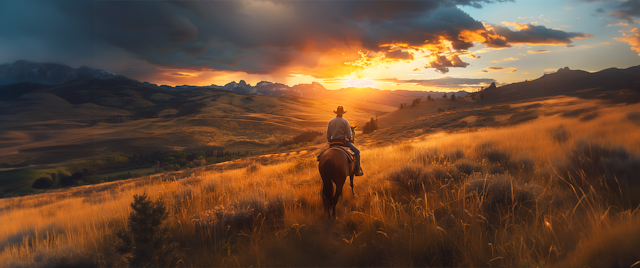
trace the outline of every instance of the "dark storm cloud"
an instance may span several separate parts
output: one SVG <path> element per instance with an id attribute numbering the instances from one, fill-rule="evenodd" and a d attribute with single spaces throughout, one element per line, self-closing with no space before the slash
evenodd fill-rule
<path id="1" fill-rule="evenodd" d="M 496 80 L 489 78 L 454 78 L 449 76 L 437 79 L 423 79 L 401 80 L 396 78 L 380 79 L 376 79 L 376 81 L 398 83 L 418 84 L 418 85 L 434 87 L 476 87 L 483 84 L 488 84 Z"/>
<path id="2" fill-rule="evenodd" d="M 625 2 L 617 6 L 618 10 L 608 14 L 618 18 L 621 19 L 628 21 L 630 23 L 634 23 L 633 17 L 640 17 L 640 0 L 630 0 Z"/>
<path id="3" fill-rule="evenodd" d="M 504 26 L 491 24 L 492 32 L 505 39 L 498 39 L 488 40 L 485 44 L 494 47 L 509 47 L 513 44 L 523 43 L 528 44 L 571 44 L 573 39 L 580 39 L 592 37 L 592 35 L 590 34 L 579 32 L 566 32 L 559 30 L 551 29 L 543 26 L 528 24 L 523 24 L 513 23 L 516 27 L 516 32 Z"/>
<path id="4" fill-rule="evenodd" d="M 567 33 L 538 26 L 520 31 L 498 28 L 492 36 L 484 25 L 456 7 L 461 4 L 482 9 L 483 5 L 507 0 L 362 1 L 90 1 L 26 1 L 4 1 L 0 14 L 0 48 L 8 48 L 17 53 L 0 56 L 1 61 L 10 61 L 25 58 L 38 61 L 46 58 L 35 58 L 33 50 L 42 51 L 42 55 L 55 55 L 62 61 L 92 64 L 129 60 L 149 64 L 138 68 L 147 74 L 150 66 L 156 65 L 164 68 L 189 69 L 207 69 L 241 71 L 254 74 L 274 74 L 292 66 L 310 69 L 319 68 L 319 57 L 337 48 L 353 59 L 360 49 L 373 51 L 394 60 L 413 60 L 412 49 L 424 48 L 434 53 L 428 67 L 445 73 L 451 67 L 464 67 L 468 66 L 457 55 L 444 57 L 452 54 L 442 45 L 443 40 L 450 41 L 454 50 L 465 50 L 474 46 L 474 42 L 481 42 L 496 47 L 506 47 L 524 40 L 570 42 L 570 38 L 585 37 L 583 33 Z M 469 32 L 484 34 L 484 40 L 470 39 L 464 35 Z M 345 59 L 336 57 L 335 64 L 342 64 Z"/>

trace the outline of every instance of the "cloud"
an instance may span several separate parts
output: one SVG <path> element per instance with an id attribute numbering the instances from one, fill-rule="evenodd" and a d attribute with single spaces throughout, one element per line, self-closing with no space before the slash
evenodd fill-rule
<path id="1" fill-rule="evenodd" d="M 511 69 L 513 70 L 509 70 L 508 73 L 516 73 L 517 71 L 517 69 Z"/>
<path id="2" fill-rule="evenodd" d="M 448 57 L 444 55 L 432 55 L 428 64 L 424 68 L 435 68 L 435 71 L 443 74 L 449 72 L 449 67 L 460 67 L 465 68 L 470 64 L 462 61 L 458 55 L 459 54 L 454 54 Z"/>
<path id="3" fill-rule="evenodd" d="M 609 24 L 605 25 L 608 27 L 619 26 L 629 26 L 629 23 L 625 22 L 618 22 L 620 23 L 613 24 Z"/>
<path id="4" fill-rule="evenodd" d="M 414 59 L 414 55 L 413 54 L 406 51 L 399 50 L 395 50 L 393 51 L 387 52 L 385 53 L 385 57 L 389 59 L 409 60 L 413 60 Z"/>
<path id="5" fill-rule="evenodd" d="M 572 39 L 588 37 L 585 33 L 570 33 L 527 24 L 519 24 L 519 30 L 513 31 L 506 27 L 486 25 L 476 20 L 456 6 L 463 5 L 481 9 L 485 4 L 503 2 L 508 0 L 361 1 L 91 1 L 35 1 L 8 1 L 0 11 L 0 25 L 12 25 L 12 27 L 0 27 L 0 49 L 13 52 L 0 55 L 0 61 L 13 61 L 18 59 L 45 60 L 77 65 L 99 63 L 99 67 L 141 80 L 150 80 L 164 69 L 192 71 L 216 71 L 287 77 L 293 72 L 321 78 L 331 78 L 349 74 L 367 66 L 344 64 L 359 60 L 358 50 L 367 53 L 366 59 L 381 63 L 414 60 L 415 50 L 431 53 L 428 67 L 445 74 L 451 68 L 464 68 L 470 64 L 460 60 L 460 55 L 476 58 L 467 51 L 479 42 L 494 48 L 503 48 L 522 43 L 533 44 L 570 44 Z M 135 62 L 135 68 L 122 68 L 124 62 Z M 33 3 L 39 3 L 38 9 L 33 8 Z"/>
<path id="6" fill-rule="evenodd" d="M 640 0 L 629 0 L 627 1 L 622 3 L 617 6 L 618 9 L 615 11 L 608 14 L 619 19 L 625 20 L 630 23 L 634 23 L 633 17 L 640 17 Z"/>
<path id="7" fill-rule="evenodd" d="M 627 32 L 623 31 L 619 31 L 623 34 L 623 37 L 619 38 L 613 38 L 619 41 L 628 43 L 631 47 L 631 49 L 637 52 L 638 52 L 638 56 L 640 56 L 640 32 L 638 28 L 633 28 Z"/>
<path id="8" fill-rule="evenodd" d="M 413 69 L 414 73 L 415 72 L 421 71 L 421 69 L 417 68 Z"/>
<path id="9" fill-rule="evenodd" d="M 385 82 L 390 82 L 400 84 L 404 83 L 407 84 L 415 84 L 423 86 L 432 87 L 460 88 L 468 87 L 472 87 L 485 86 L 493 82 L 497 82 L 493 79 L 489 78 L 456 78 L 447 76 L 442 78 L 434 79 L 422 79 L 402 80 L 395 78 L 380 79 L 376 79 L 376 81 Z"/>
<path id="10" fill-rule="evenodd" d="M 533 50 L 528 50 L 528 53 L 531 54 L 545 53 L 549 53 L 551 51 L 547 50 L 539 50 L 531 51 Z"/>
<path id="11" fill-rule="evenodd" d="M 490 62 L 494 63 L 497 63 L 507 61 L 515 61 L 519 59 L 512 57 L 508 57 L 510 58 L 506 58 L 501 60 L 496 60 Z"/>
<path id="12" fill-rule="evenodd" d="M 503 70 L 507 68 L 503 67 L 489 67 L 486 69 L 493 70 Z"/>
<path id="13" fill-rule="evenodd" d="M 578 32 L 566 32 L 561 30 L 551 29 L 544 26 L 533 25 L 529 23 L 521 24 L 514 22 L 509 25 L 515 25 L 517 31 L 513 31 L 507 27 L 493 24 L 486 25 L 490 32 L 486 36 L 498 36 L 503 38 L 494 39 L 488 38 L 484 43 L 489 46 L 496 47 L 509 47 L 513 44 L 546 45 L 567 45 L 572 43 L 572 39 L 582 39 L 591 37 L 594 35 Z"/>

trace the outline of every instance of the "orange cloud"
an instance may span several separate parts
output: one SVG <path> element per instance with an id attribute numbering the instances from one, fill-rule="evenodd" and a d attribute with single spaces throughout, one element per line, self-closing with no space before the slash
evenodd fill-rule
<path id="1" fill-rule="evenodd" d="M 515 27 L 516 30 L 520 30 L 527 29 L 527 24 L 522 24 L 515 22 L 510 23 L 510 22 L 503 21 L 500 23 L 507 26 L 511 26 Z"/>
<path id="2" fill-rule="evenodd" d="M 531 54 L 545 53 L 549 53 L 551 51 L 547 50 L 539 50 L 531 51 L 533 50 L 528 50 L 528 53 Z"/>
<path id="3" fill-rule="evenodd" d="M 623 38 L 613 38 L 619 41 L 628 43 L 631 47 L 631 49 L 637 52 L 638 52 L 638 56 L 640 56 L 640 32 L 638 28 L 633 28 L 627 32 L 623 31 L 619 31 L 623 34 Z"/>
<path id="4" fill-rule="evenodd" d="M 508 73 L 513 73 L 517 72 L 517 69 L 511 69 L 513 70 L 509 70 Z"/>
<path id="5" fill-rule="evenodd" d="M 620 23 L 612 24 L 607 24 L 608 27 L 619 26 L 629 26 L 629 23 L 625 22 L 618 22 Z"/>
<path id="6" fill-rule="evenodd" d="M 506 58 L 501 60 L 496 60 L 490 62 L 495 63 L 506 61 L 515 61 L 519 59 L 512 57 L 508 57 L 510 58 Z"/>

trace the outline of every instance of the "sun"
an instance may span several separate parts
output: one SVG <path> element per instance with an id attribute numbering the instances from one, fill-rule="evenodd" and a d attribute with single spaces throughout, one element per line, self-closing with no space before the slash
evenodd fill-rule
<path id="1" fill-rule="evenodd" d="M 344 81 L 343 84 L 347 87 L 355 87 L 359 88 L 374 87 L 376 86 L 376 82 L 367 78 L 363 78 L 361 79 L 352 79 Z"/>

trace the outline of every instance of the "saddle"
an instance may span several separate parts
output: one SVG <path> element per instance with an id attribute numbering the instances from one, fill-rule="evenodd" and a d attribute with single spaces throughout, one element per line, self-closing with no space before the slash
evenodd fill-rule
<path id="1" fill-rule="evenodd" d="M 351 162 L 355 161 L 355 152 L 354 152 L 348 147 L 344 146 L 344 143 L 340 142 L 331 142 L 329 146 L 331 146 L 330 147 L 322 151 L 317 157 L 317 161 L 319 161 L 321 156 L 326 152 L 330 150 L 339 150 L 343 152 L 347 155 L 349 162 Z"/>

